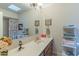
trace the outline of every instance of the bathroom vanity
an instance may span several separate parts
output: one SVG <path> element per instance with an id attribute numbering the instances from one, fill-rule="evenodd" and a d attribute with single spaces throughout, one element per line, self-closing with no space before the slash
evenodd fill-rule
<path id="1" fill-rule="evenodd" d="M 19 52 L 18 49 L 20 47 L 17 47 L 8 51 L 8 56 L 52 56 L 53 48 L 53 38 L 52 37 L 50 38 L 45 38 L 37 40 L 33 38 L 29 38 L 31 39 L 33 39 L 23 45 L 23 50 L 22 48 Z M 26 39 L 27 39 L 27 38 L 26 37 Z"/>
<path id="2" fill-rule="evenodd" d="M 52 56 L 53 54 L 53 40 L 51 40 L 48 45 L 47 45 L 43 51 L 40 55 L 41 56 Z"/>

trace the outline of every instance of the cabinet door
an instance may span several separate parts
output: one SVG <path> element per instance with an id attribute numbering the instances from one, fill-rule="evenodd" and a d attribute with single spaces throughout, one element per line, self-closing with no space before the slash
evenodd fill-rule
<path id="1" fill-rule="evenodd" d="M 45 52 L 45 56 L 51 56 L 52 54 L 52 43 L 51 41 L 45 49 L 44 52 Z"/>
<path id="2" fill-rule="evenodd" d="M 45 56 L 52 56 L 52 53 L 50 52 L 52 52 L 50 48 L 45 54 Z"/>

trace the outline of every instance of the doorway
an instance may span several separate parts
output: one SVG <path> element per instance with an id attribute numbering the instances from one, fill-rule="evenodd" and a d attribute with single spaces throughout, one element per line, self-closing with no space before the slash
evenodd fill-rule
<path id="1" fill-rule="evenodd" d="M 9 36 L 9 18 L 3 17 L 3 36 Z"/>

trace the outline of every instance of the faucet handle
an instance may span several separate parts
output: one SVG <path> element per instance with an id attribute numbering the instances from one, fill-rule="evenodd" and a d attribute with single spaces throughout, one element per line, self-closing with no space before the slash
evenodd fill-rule
<path id="1" fill-rule="evenodd" d="M 19 41 L 19 50 L 18 48 L 19 52 L 22 48 L 23 50 L 22 43 L 23 45 L 22 41 Z"/>
<path id="2" fill-rule="evenodd" d="M 21 40 L 19 41 L 19 45 L 22 45 L 23 44 Z"/>

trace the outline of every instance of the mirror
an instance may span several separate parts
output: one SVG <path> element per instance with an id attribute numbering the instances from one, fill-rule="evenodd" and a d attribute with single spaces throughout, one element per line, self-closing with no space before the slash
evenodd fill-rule
<path id="1" fill-rule="evenodd" d="M 17 39 L 25 37 L 29 35 L 29 29 L 28 28 L 24 28 L 24 25 L 22 23 L 18 23 L 19 21 L 19 20 L 11 18 L 4 17 L 3 20 L 3 36 L 7 36 L 13 39 Z"/>
<path id="2" fill-rule="evenodd" d="M 49 38 L 50 36 L 50 28 L 46 28 L 46 33 Z"/>
<path id="3" fill-rule="evenodd" d="M 39 32 L 38 28 L 35 28 L 35 34 L 38 34 Z"/>
<path id="4" fill-rule="evenodd" d="M 45 22 L 45 26 L 51 26 L 52 24 L 52 19 L 46 19 Z"/>
<path id="5" fill-rule="evenodd" d="M 35 20 L 35 27 L 41 26 L 40 25 L 40 21 L 39 20 Z"/>

